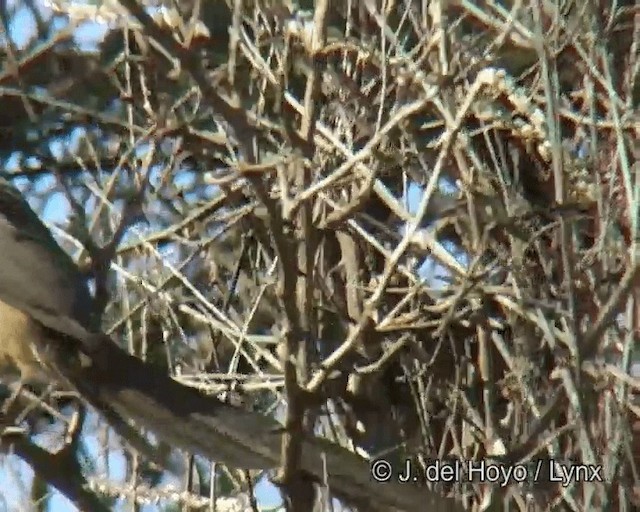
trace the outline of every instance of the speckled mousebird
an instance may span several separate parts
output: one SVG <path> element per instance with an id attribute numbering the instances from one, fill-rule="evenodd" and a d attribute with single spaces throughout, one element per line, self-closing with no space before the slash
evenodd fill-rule
<path id="1" fill-rule="evenodd" d="M 275 419 L 230 405 L 177 382 L 161 370 L 125 352 L 98 328 L 93 317 L 93 300 L 85 278 L 67 253 L 62 249 L 19 192 L 7 181 L 0 179 L 0 381 L 18 373 L 22 381 L 52 383 L 75 391 L 113 425 L 133 423 L 154 433 L 162 440 L 176 447 L 196 453 L 232 467 L 248 469 L 265 469 L 278 467 L 280 460 L 282 426 Z M 310 436 L 303 439 L 300 470 L 319 482 L 327 482 L 332 491 L 360 505 L 363 510 L 457 510 L 457 504 L 425 489 L 391 483 L 383 484 L 372 480 L 368 462 L 350 451 L 327 440 Z"/>

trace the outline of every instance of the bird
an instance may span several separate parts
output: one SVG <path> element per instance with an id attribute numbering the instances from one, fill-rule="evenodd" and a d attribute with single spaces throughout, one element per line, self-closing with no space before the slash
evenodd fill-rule
<path id="1" fill-rule="evenodd" d="M 128 353 L 101 330 L 86 277 L 53 236 L 19 191 L 6 179 L 0 177 L 0 381 L 18 373 L 21 381 L 57 385 L 76 392 L 123 436 L 132 438 L 137 431 L 131 425 L 150 431 L 167 444 L 205 457 L 233 468 L 267 470 L 277 468 L 280 462 L 283 425 L 274 418 L 228 403 L 178 382 L 161 369 Z M 327 484 L 336 495 L 351 499 L 365 510 L 415 510 L 426 507 L 430 510 L 457 510 L 457 502 L 429 490 L 392 481 L 380 484 L 371 477 L 370 462 L 347 449 L 326 439 L 304 434 L 299 470 L 314 481 Z"/>

